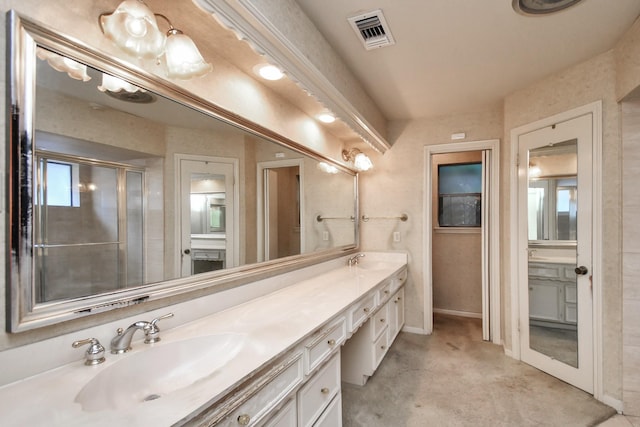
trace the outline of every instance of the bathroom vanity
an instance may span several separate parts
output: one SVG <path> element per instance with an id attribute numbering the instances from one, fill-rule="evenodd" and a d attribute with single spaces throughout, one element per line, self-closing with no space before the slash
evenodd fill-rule
<path id="1" fill-rule="evenodd" d="M 139 336 L 134 337 L 131 351 L 117 355 L 107 353 L 105 363 L 86 367 L 81 360 L 5 386 L 0 389 L 0 411 L 4 425 L 115 425 L 276 426 L 341 426 L 341 380 L 364 384 L 364 378 L 372 374 L 405 321 L 402 306 L 407 260 L 406 253 L 367 253 L 356 265 L 348 266 L 345 258 L 314 266 L 311 271 L 286 273 L 270 280 L 291 281 L 295 277 L 292 284 L 258 298 L 242 302 L 227 309 L 161 332 L 162 341 L 145 345 Z M 166 307 L 179 318 L 182 307 Z M 110 338 L 99 336 L 106 347 Z M 204 300 L 182 304 L 202 305 Z M 84 339 L 84 332 L 73 334 Z"/>

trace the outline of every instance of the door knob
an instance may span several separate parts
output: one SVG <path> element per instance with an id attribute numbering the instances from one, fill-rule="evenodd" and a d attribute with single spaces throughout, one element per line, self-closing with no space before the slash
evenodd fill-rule
<path id="1" fill-rule="evenodd" d="M 191 249 L 186 249 L 183 251 L 185 255 L 189 255 L 191 251 L 189 250 Z"/>
<path id="2" fill-rule="evenodd" d="M 574 269 L 576 270 L 574 270 L 577 275 L 586 275 L 588 272 L 588 268 L 584 266 L 579 266 Z"/>

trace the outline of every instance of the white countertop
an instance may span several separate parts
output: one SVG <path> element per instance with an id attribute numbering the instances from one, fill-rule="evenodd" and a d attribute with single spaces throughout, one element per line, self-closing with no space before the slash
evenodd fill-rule
<path id="1" fill-rule="evenodd" d="M 33 426 L 37 425 L 58 426 L 165 426 L 173 424 L 210 402 L 222 397 L 243 379 L 270 362 L 348 307 L 377 285 L 406 265 L 406 254 L 369 253 L 362 261 L 362 267 L 341 267 L 295 284 L 270 294 L 172 329 L 161 331 L 162 341 L 155 344 L 142 344 L 142 333 L 137 333 L 132 351 L 122 355 L 112 355 L 107 351 L 105 363 L 90 367 L 77 362 L 10 384 L 0 388 L 0 423 L 4 426 Z M 137 404 L 125 409 L 86 412 L 74 400 L 84 385 L 101 372 L 127 358 L 156 346 L 160 346 L 195 337 L 229 332 L 247 335 L 246 343 L 236 356 L 220 370 L 200 381 L 154 400 Z M 365 268 L 374 264 L 376 268 Z"/>

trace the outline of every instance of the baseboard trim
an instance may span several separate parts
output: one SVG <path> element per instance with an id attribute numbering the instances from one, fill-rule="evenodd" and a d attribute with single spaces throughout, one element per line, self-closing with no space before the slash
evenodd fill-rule
<path id="1" fill-rule="evenodd" d="M 420 328 L 408 326 L 404 326 L 402 329 L 403 332 L 411 333 L 415 334 L 424 335 L 429 335 L 424 328 Z"/>
<path id="2" fill-rule="evenodd" d="M 452 315 L 462 317 L 475 318 L 482 319 L 482 313 L 477 313 L 461 311 L 444 309 L 433 308 L 433 313 L 437 313 L 441 314 Z"/>
<path id="3" fill-rule="evenodd" d="M 623 414 L 623 402 L 620 400 L 611 396 L 607 395 L 603 395 L 601 401 L 607 405 L 608 405 L 614 408 L 619 414 Z"/>

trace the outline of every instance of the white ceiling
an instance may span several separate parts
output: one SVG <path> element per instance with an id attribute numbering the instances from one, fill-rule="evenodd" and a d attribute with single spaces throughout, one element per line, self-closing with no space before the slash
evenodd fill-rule
<path id="1" fill-rule="evenodd" d="M 351 69 L 387 118 L 393 120 L 408 119 L 474 110 L 498 103 L 507 95 L 538 80 L 610 49 L 640 14 L 640 0 L 584 0 L 571 8 L 548 16 L 530 17 L 515 13 L 509 0 L 296 0 L 324 36 Z M 348 17 L 379 8 L 382 9 L 395 40 L 395 45 L 370 51 L 365 50 L 347 21 Z"/>

